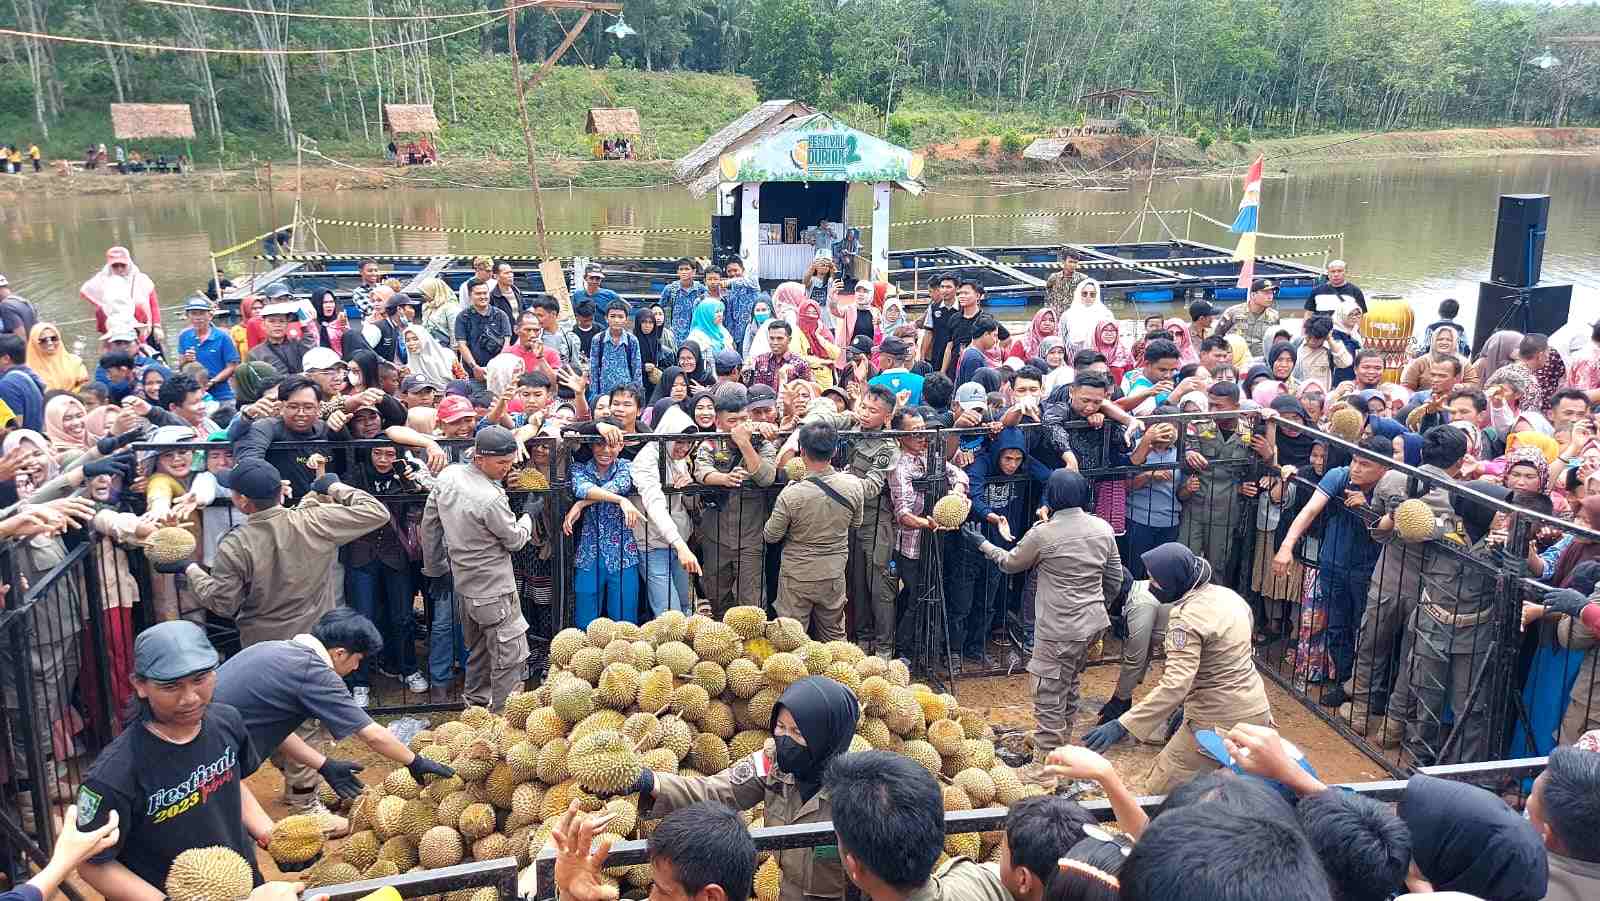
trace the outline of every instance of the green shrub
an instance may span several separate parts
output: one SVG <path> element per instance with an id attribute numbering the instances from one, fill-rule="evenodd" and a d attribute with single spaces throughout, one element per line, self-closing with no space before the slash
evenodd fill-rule
<path id="1" fill-rule="evenodd" d="M 1191 131 L 1191 136 L 1199 148 L 1203 151 L 1208 149 L 1216 140 L 1216 136 L 1208 129 L 1203 126 L 1196 125 Z"/>
<path id="2" fill-rule="evenodd" d="M 1015 156 L 1020 154 L 1026 145 L 1022 137 L 1015 131 L 1007 131 L 1001 136 L 1000 146 L 1001 152 L 1007 155 Z"/>
<path id="3" fill-rule="evenodd" d="M 886 138 L 892 143 L 904 146 L 910 146 L 913 141 L 913 131 L 911 123 L 904 117 L 897 115 L 890 115 Z"/>
<path id="4" fill-rule="evenodd" d="M 984 137 L 979 139 L 976 146 L 977 155 L 980 157 L 986 157 L 990 155 L 991 143 L 989 137 Z"/>
<path id="5" fill-rule="evenodd" d="M 1149 131 L 1148 126 L 1143 120 L 1125 115 L 1117 117 L 1117 131 L 1125 136 L 1138 137 L 1145 135 Z"/>

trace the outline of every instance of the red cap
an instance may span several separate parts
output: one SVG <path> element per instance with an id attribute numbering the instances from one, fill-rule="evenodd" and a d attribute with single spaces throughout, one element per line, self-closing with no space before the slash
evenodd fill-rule
<path id="1" fill-rule="evenodd" d="M 443 400 L 438 407 L 437 420 L 442 423 L 452 422 L 466 416 L 476 415 L 470 399 L 456 395 L 451 395 Z"/>
<path id="2" fill-rule="evenodd" d="M 113 246 L 107 250 L 106 255 L 107 264 L 117 263 L 132 264 L 130 252 L 124 247 L 120 246 Z"/>

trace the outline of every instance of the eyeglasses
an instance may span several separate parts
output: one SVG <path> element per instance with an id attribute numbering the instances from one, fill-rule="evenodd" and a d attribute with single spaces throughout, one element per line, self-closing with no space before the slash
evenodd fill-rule
<path id="1" fill-rule="evenodd" d="M 59 344 L 61 339 L 57 336 L 51 335 L 43 335 L 38 340 L 40 344 Z"/>

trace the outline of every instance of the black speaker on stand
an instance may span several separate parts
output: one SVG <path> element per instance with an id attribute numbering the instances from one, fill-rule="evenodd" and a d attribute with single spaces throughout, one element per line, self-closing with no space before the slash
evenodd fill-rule
<path id="1" fill-rule="evenodd" d="M 1471 345 L 1476 355 L 1493 332 L 1506 329 L 1527 333 L 1552 334 L 1567 323 L 1572 293 L 1572 285 L 1540 285 L 1550 195 L 1500 195 L 1490 279 L 1481 282 Z"/>

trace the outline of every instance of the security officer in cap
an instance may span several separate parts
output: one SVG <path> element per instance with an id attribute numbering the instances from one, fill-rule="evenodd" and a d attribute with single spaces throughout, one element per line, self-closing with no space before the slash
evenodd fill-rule
<path id="1" fill-rule="evenodd" d="M 1221 764 L 1203 752 L 1194 734 L 1199 730 L 1224 731 L 1240 723 L 1274 726 L 1269 701 L 1253 659 L 1251 610 L 1247 602 L 1232 590 L 1212 582 L 1212 565 L 1178 542 L 1168 542 L 1141 555 L 1150 579 L 1149 590 L 1161 604 L 1172 604 L 1165 637 L 1166 661 L 1160 683 L 1130 710 L 1088 732 L 1082 744 L 1099 752 L 1129 735 L 1150 743 L 1171 732 L 1143 788 L 1148 794 L 1162 794 Z M 1181 707 L 1183 721 L 1171 729 L 1170 724 Z"/>
<path id="2" fill-rule="evenodd" d="M 776 604 L 777 613 L 809 625 L 815 615 L 815 632 L 820 641 L 844 640 L 845 573 L 850 531 L 862 525 L 865 488 L 857 476 L 835 470 L 831 463 L 839 438 L 833 426 L 817 422 L 804 425 L 798 432 L 798 443 L 808 475 L 784 488 L 763 528 L 766 543 L 784 542 Z"/>
<path id="3" fill-rule="evenodd" d="M 502 483 L 516 461 L 518 443 L 511 431 L 499 426 L 488 426 L 477 433 L 470 461 L 451 465 L 440 473 L 426 503 L 421 528 L 423 539 L 423 574 L 433 578 L 452 577 L 457 617 L 469 650 L 464 693 L 465 701 L 499 711 L 511 693 L 522 688 L 529 647 L 511 555 L 529 542 L 534 529 L 529 515 L 514 516 Z"/>
<path id="4" fill-rule="evenodd" d="M 319 345 L 316 330 L 308 330 L 297 336 L 290 335 L 290 325 L 299 319 L 301 306 L 284 283 L 275 283 L 267 288 L 267 304 L 260 310 L 267 338 L 250 351 L 249 360 L 270 363 L 283 377 L 303 372 L 303 357 L 307 351 Z"/>
<path id="5" fill-rule="evenodd" d="M 249 863 L 257 886 L 263 881 L 255 862 L 257 847 L 266 847 L 274 822 L 241 783 L 262 760 L 237 709 L 212 700 L 220 657 L 199 625 L 179 620 L 154 625 L 135 638 L 132 683 L 138 699 L 133 723 L 99 754 L 79 789 L 76 802 L 79 830 L 93 830 L 107 823 L 114 810 L 120 825 L 118 841 L 80 866 L 79 875 L 104 898 L 162 898 L 169 868 L 179 853 L 219 845 L 237 853 Z"/>

